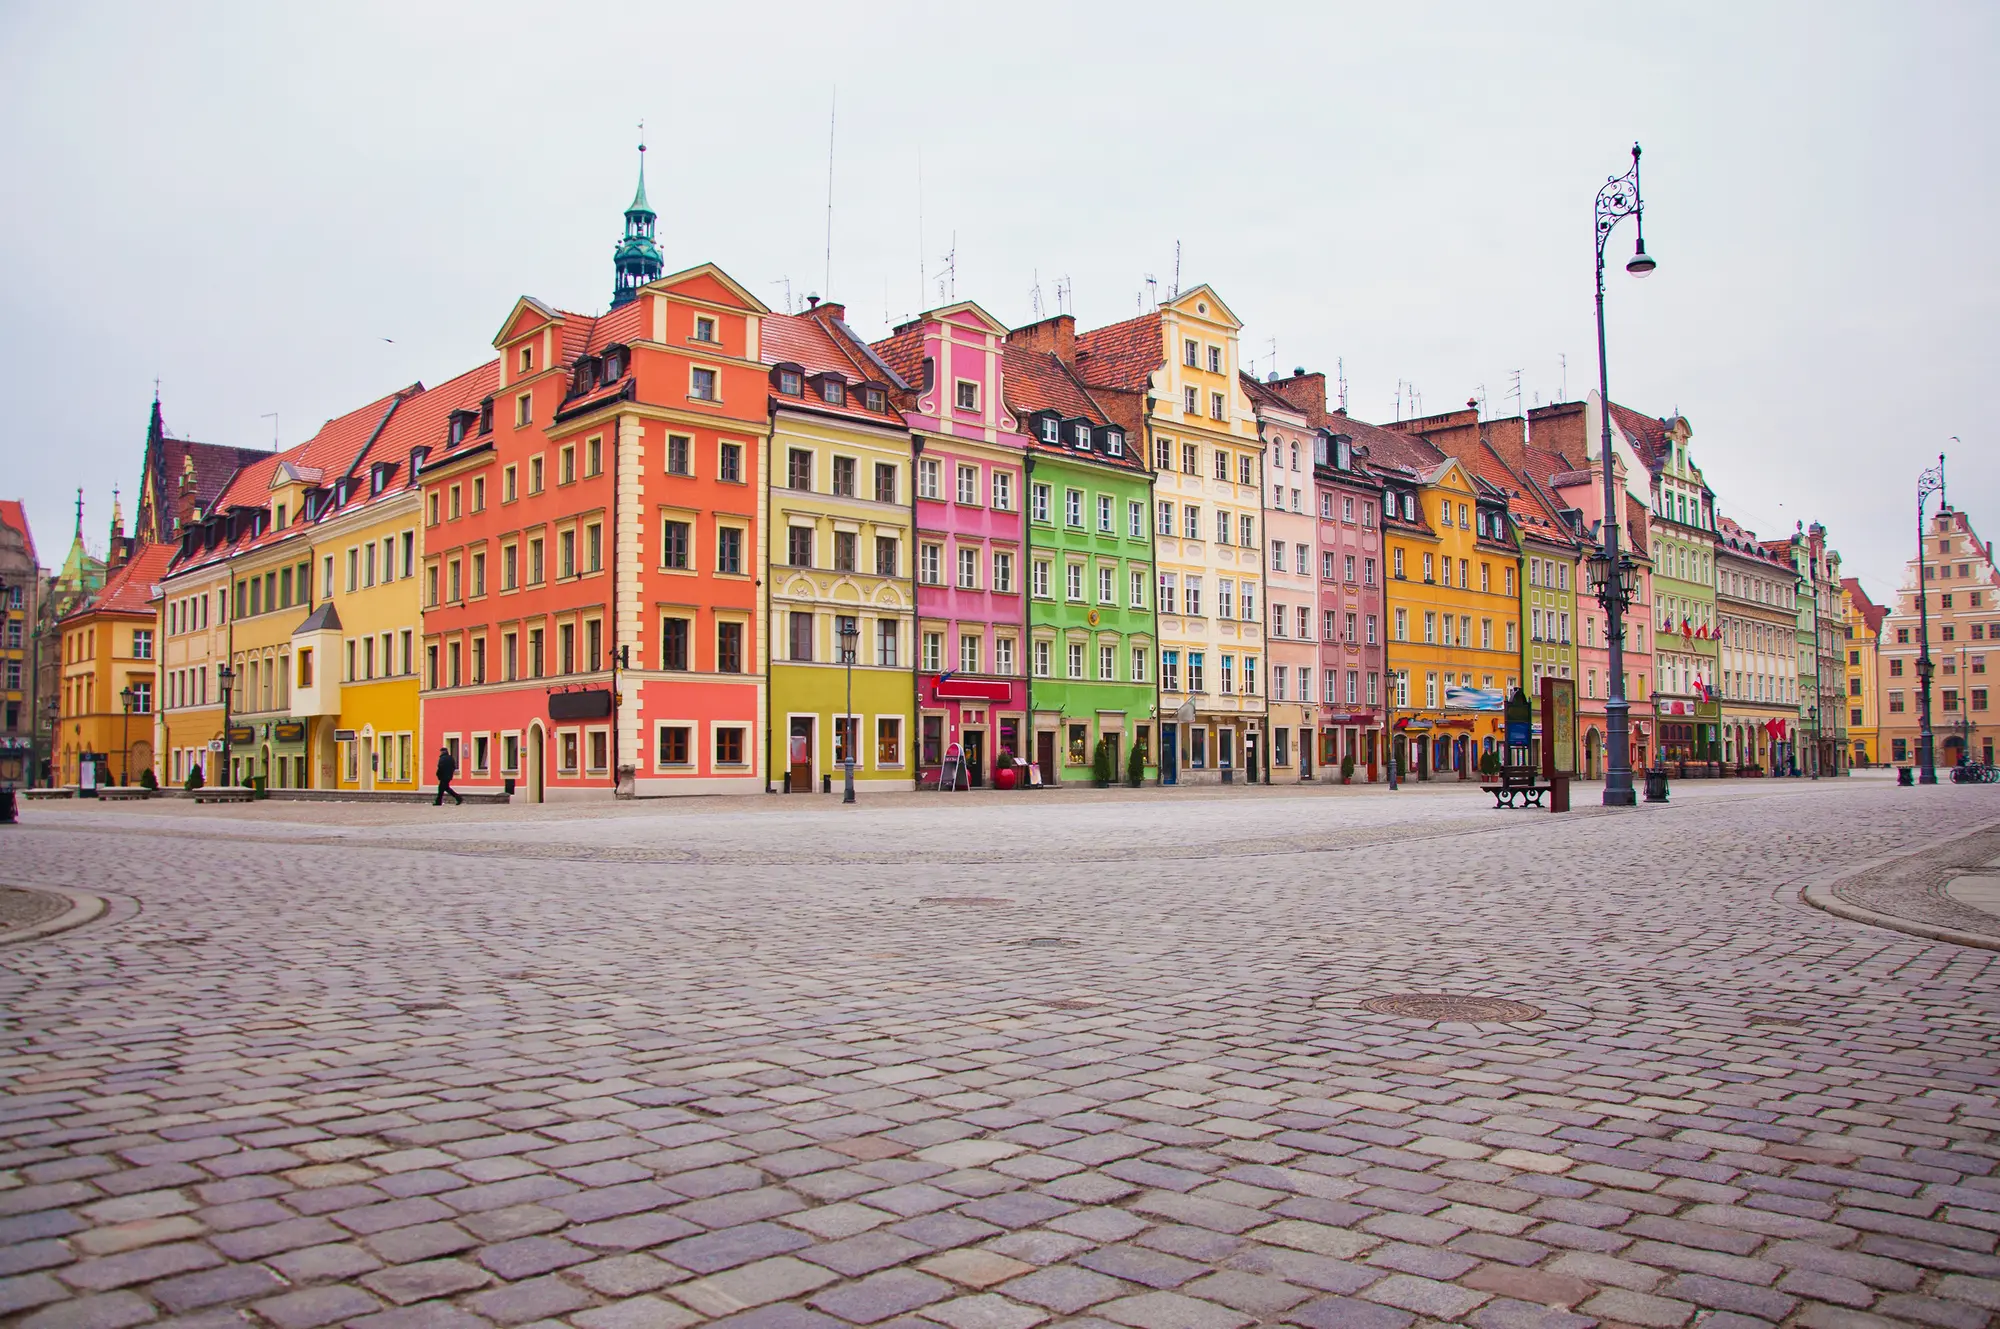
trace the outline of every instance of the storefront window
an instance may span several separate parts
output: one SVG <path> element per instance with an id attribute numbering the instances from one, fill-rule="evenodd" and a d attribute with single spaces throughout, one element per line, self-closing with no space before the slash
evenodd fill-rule
<path id="1" fill-rule="evenodd" d="M 1087 764 L 1089 760 L 1088 743 L 1088 726 L 1084 724 L 1072 724 L 1067 727 L 1067 764 L 1079 766 Z"/>
<path id="2" fill-rule="evenodd" d="M 942 760 L 944 717 L 939 715 L 927 715 L 922 718 L 921 742 L 919 764 L 925 766 L 938 766 Z"/>
<path id="3" fill-rule="evenodd" d="M 1190 765 L 1195 769 L 1205 769 L 1207 764 L 1207 741 L 1208 733 L 1205 728 L 1195 727 L 1190 730 Z"/>

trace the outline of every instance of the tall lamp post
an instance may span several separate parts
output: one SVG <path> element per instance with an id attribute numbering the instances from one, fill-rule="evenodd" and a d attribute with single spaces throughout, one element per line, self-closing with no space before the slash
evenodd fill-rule
<path id="1" fill-rule="evenodd" d="M 1919 680 L 1919 710 L 1920 728 L 1918 749 L 1919 783 L 1933 785 L 1937 783 L 1934 759 L 1934 738 L 1932 725 L 1931 688 L 1934 665 L 1930 657 L 1927 608 L 1928 604 L 1925 551 L 1924 511 L 1929 494 L 1944 492 L 1944 454 L 1940 454 L 1937 467 L 1925 471 L 1920 475 L 1917 486 L 1917 516 L 1920 632 L 1919 636 L 1920 652 L 1916 667 Z"/>
<path id="2" fill-rule="evenodd" d="M 128 684 L 120 692 L 123 714 L 121 737 L 122 742 L 120 786 L 130 785 L 129 770 L 130 745 L 129 740 L 129 722 L 134 699 L 134 689 Z"/>
<path id="3" fill-rule="evenodd" d="M 1607 614 L 1609 693 L 1607 704 L 1607 753 L 1605 786 L 1602 801 L 1605 806 L 1635 806 L 1630 761 L 1629 704 L 1624 692 L 1623 617 L 1631 601 L 1629 557 L 1620 554 L 1617 515 L 1621 511 L 1614 490 L 1604 304 L 1605 245 L 1620 220 L 1634 216 L 1638 234 L 1635 252 L 1624 267 L 1637 278 L 1650 274 L 1657 264 L 1644 247 L 1640 171 L 1640 146 L 1634 143 L 1631 168 L 1624 175 L 1613 177 L 1597 192 L 1595 206 L 1596 280 L 1596 320 L 1600 376 L 1601 449 L 1603 504 L 1601 551 L 1591 559 L 1594 571 L 1602 572 L 1600 599 Z"/>
<path id="4" fill-rule="evenodd" d="M 219 783 L 228 784 L 231 779 L 231 701 L 235 672 L 231 666 L 226 662 L 218 668 L 218 683 L 224 710 L 222 762 Z"/>
<path id="5" fill-rule="evenodd" d="M 859 634 L 857 618 L 843 615 L 838 631 L 842 654 L 846 669 L 846 714 L 842 717 L 844 786 L 842 804 L 855 804 L 854 770 L 855 750 L 858 740 L 857 727 L 854 723 L 852 700 L 852 672 Z"/>

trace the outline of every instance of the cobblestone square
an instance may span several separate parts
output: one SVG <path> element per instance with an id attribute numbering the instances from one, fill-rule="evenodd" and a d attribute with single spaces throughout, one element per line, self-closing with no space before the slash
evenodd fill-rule
<path id="1" fill-rule="evenodd" d="M 2000 930 L 1951 880 L 2000 858 L 2000 787 L 1904 788 L 1863 778 L 1678 785 L 1668 806 L 1570 813 L 1497 812 L 1471 787 L 883 797 L 848 810 L 820 797 L 536 808 L 32 804 L 0 837 L 0 886 L 103 902 L 82 925 L 0 947 L 0 1320 L 34 1328 L 548 1325 L 588 1328 L 1117 1325 L 1140 1329 L 1678 1326 L 1985 1326 L 2000 1315 L 2000 951 L 1891 930 L 1813 906 L 1807 892 L 1936 927 Z"/>

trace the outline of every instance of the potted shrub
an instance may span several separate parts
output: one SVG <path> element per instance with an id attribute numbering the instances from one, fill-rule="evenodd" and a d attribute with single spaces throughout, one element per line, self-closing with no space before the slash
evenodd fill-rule
<path id="1" fill-rule="evenodd" d="M 1500 757 L 1497 752 L 1488 751 L 1482 755 L 1479 764 L 1479 769 L 1483 782 L 1490 783 L 1497 781 L 1501 767 Z"/>
<path id="2" fill-rule="evenodd" d="M 1100 738 L 1095 748 L 1093 762 L 1093 782 L 1097 788 L 1108 788 L 1114 779 L 1113 759 L 1108 738 Z"/>
<path id="3" fill-rule="evenodd" d="M 205 784 L 205 779 L 202 766 L 196 765 L 190 767 L 189 771 L 183 782 L 184 789 L 190 793 L 202 789 Z"/>
<path id="4" fill-rule="evenodd" d="M 1345 785 L 1350 783 L 1356 768 L 1356 761 L 1351 753 L 1342 757 L 1340 768 L 1341 783 Z"/>
<path id="5" fill-rule="evenodd" d="M 141 787 L 149 792 L 157 790 L 159 786 L 158 779 L 150 766 L 143 770 L 138 782 Z"/>
<path id="6" fill-rule="evenodd" d="M 1145 762 L 1145 755 L 1141 747 L 1134 743 L 1129 752 L 1126 775 L 1128 784 L 1133 788 L 1139 788 L 1143 785 Z"/>

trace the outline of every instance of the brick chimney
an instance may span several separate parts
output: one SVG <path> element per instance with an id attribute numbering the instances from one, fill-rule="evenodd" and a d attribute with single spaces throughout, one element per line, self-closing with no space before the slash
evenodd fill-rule
<path id="1" fill-rule="evenodd" d="M 1317 428 L 1325 426 L 1328 420 L 1325 373 L 1317 371 L 1309 372 L 1296 368 L 1290 376 L 1267 382 L 1264 386 L 1278 394 L 1294 407 L 1305 413 L 1311 426 Z"/>
<path id="2" fill-rule="evenodd" d="M 808 296 L 808 309 L 806 313 L 810 316 L 824 321 L 830 319 L 844 322 L 845 314 L 845 305 L 837 302 L 822 300 L 815 296 Z"/>
<path id="3" fill-rule="evenodd" d="M 1039 352 L 1052 352 L 1066 365 L 1074 367 L 1076 360 L 1075 331 L 1075 317 L 1070 314 L 1060 314 L 1011 331 L 1007 335 L 1008 344 Z"/>

